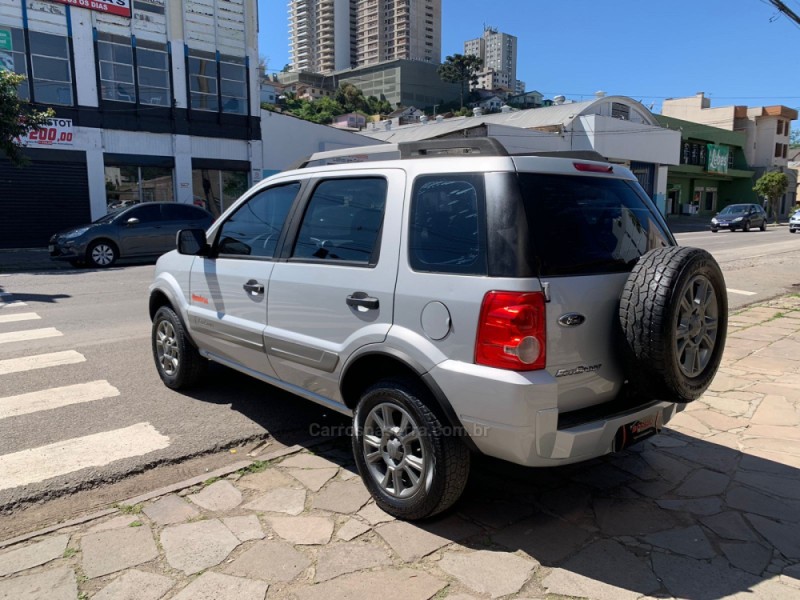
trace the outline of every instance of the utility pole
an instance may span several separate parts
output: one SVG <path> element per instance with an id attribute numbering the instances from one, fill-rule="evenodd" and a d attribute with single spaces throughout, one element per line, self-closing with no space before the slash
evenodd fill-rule
<path id="1" fill-rule="evenodd" d="M 769 0 L 770 3 L 792 20 L 800 26 L 800 17 L 794 12 L 781 0 Z"/>

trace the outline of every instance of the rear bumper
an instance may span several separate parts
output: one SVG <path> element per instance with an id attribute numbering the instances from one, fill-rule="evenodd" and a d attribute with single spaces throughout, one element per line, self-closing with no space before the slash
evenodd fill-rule
<path id="1" fill-rule="evenodd" d="M 555 466 L 588 460 L 614 451 L 618 432 L 626 425 L 648 418 L 655 418 L 662 427 L 683 407 L 670 402 L 656 401 L 620 403 L 616 401 L 572 413 L 559 413 L 555 382 L 548 372 L 516 373 L 453 361 L 444 361 L 429 372 L 448 399 L 466 431 L 481 453 L 526 466 Z"/>

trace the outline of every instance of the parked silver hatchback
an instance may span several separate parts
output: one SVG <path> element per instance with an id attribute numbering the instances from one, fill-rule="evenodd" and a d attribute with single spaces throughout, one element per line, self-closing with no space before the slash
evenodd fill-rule
<path id="1" fill-rule="evenodd" d="M 177 250 L 160 258 L 150 293 L 153 356 L 162 381 L 175 390 L 199 383 L 207 359 L 225 365 L 353 417 L 352 447 L 362 479 L 382 510 L 403 519 L 421 519 L 445 510 L 458 499 L 467 481 L 471 453 L 478 452 L 524 465 L 542 467 L 582 461 L 623 448 L 659 431 L 678 411 L 705 391 L 719 367 L 727 329 L 727 301 L 724 280 L 714 259 L 704 250 L 678 247 L 665 222 L 630 171 L 618 165 L 567 157 L 511 156 L 492 138 L 377 146 L 316 154 L 297 168 L 260 181 L 207 230 L 181 231 Z"/>

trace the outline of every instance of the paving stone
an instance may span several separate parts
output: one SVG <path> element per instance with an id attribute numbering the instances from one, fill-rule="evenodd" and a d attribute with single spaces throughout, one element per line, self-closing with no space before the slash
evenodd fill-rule
<path id="1" fill-rule="evenodd" d="M 792 440 L 781 440 L 766 438 L 744 438 L 741 445 L 747 450 L 758 449 L 796 456 L 800 456 L 800 441 Z"/>
<path id="2" fill-rule="evenodd" d="M 735 569 L 715 563 L 711 563 L 691 558 L 666 554 L 659 552 L 654 552 L 651 557 L 655 574 L 659 577 L 670 594 L 678 598 L 706 599 L 725 598 L 738 592 L 747 592 L 751 586 L 758 582 L 759 578 Z"/>
<path id="3" fill-rule="evenodd" d="M 303 554 L 298 551 L 290 544 L 282 541 L 272 540 L 262 540 L 247 550 L 231 562 L 225 570 L 229 574 L 261 580 L 271 583 L 289 582 L 311 565 L 311 561 Z"/>
<path id="4" fill-rule="evenodd" d="M 732 393 L 728 393 L 724 395 L 713 399 L 711 403 L 714 409 L 724 413 L 742 416 L 748 413 L 751 407 L 751 402 L 730 397 Z"/>
<path id="5" fill-rule="evenodd" d="M 351 518 L 338 529 L 336 536 L 345 541 L 349 541 L 372 529 L 367 525 L 356 519 Z"/>
<path id="6" fill-rule="evenodd" d="M 381 600 L 428 600 L 446 586 L 446 582 L 420 570 L 404 568 L 352 573 L 312 586 L 303 587 L 293 592 L 298 600 L 329 600 L 333 598 L 340 600 L 359 600 L 373 597 L 379 593 Z"/>
<path id="7" fill-rule="evenodd" d="M 294 544 L 305 545 L 316 545 L 327 544 L 330 540 L 334 527 L 334 522 L 330 517 L 310 516 L 296 516 L 294 517 L 271 517 L 269 522 L 273 530 L 282 538 Z"/>
<path id="8" fill-rule="evenodd" d="M 791 360 L 759 355 L 761 354 L 753 354 L 740 360 L 735 363 L 735 367 L 757 372 L 769 373 L 779 375 L 785 372 L 793 372 L 797 367 L 797 363 Z M 764 329 L 768 332 L 763 335 L 769 336 L 771 332 L 774 340 L 774 333 L 768 328 Z"/>
<path id="9" fill-rule="evenodd" d="M 628 455 L 617 458 L 614 462 L 615 466 L 645 481 L 652 481 L 660 478 L 659 473 L 652 468 L 642 457 L 637 454 Z"/>
<path id="10" fill-rule="evenodd" d="M 125 572 L 96 594 L 92 596 L 92 600 L 159 600 L 175 585 L 175 581 L 168 577 L 134 569 Z"/>
<path id="11" fill-rule="evenodd" d="M 657 451 L 649 450 L 641 453 L 641 457 L 664 479 L 668 481 L 677 483 L 682 482 L 691 471 L 690 467 L 678 460 L 667 455 L 662 451 Z"/>
<path id="12" fill-rule="evenodd" d="M 243 542 L 258 539 L 263 539 L 265 536 L 260 521 L 256 515 L 248 515 L 246 516 L 239 516 L 224 518 L 222 520 L 223 524 L 235 535 L 240 542 Z"/>
<path id="13" fill-rule="evenodd" d="M 208 571 L 193 581 L 177 595 L 172 600 L 264 600 L 269 587 L 267 583 Z"/>
<path id="14" fill-rule="evenodd" d="M 670 530 L 656 533 L 648 535 L 643 538 L 646 543 L 666 549 L 676 553 L 700 559 L 709 559 L 715 557 L 716 553 L 712 547 L 702 529 L 698 525 L 694 525 L 687 528 Z"/>
<path id="15" fill-rule="evenodd" d="M 0 577 L 5 576 L 45 564 L 55 559 L 62 557 L 69 541 L 69 535 L 58 535 L 0 554 Z"/>
<path id="16" fill-rule="evenodd" d="M 702 524 L 709 528 L 721 537 L 729 540 L 752 541 L 757 541 L 757 537 L 740 513 L 732 511 L 727 511 L 719 514 L 701 519 Z"/>
<path id="17" fill-rule="evenodd" d="M 800 440 L 800 429 L 796 426 L 759 425 L 753 424 L 742 434 L 744 438 L 757 437 L 776 439 L 795 440 Z"/>
<path id="18" fill-rule="evenodd" d="M 682 485 L 675 490 L 676 494 L 686 497 L 695 497 L 716 496 L 722 493 L 726 489 L 730 482 L 730 478 L 726 475 L 705 469 L 699 469 L 689 475 Z"/>
<path id="19" fill-rule="evenodd" d="M 221 563 L 240 543 L 236 536 L 220 521 L 215 519 L 193 523 L 171 526 L 162 531 L 160 539 L 165 553 L 167 562 L 174 568 L 182 571 L 188 575 L 194 574 Z"/>
<path id="20" fill-rule="evenodd" d="M 655 500 L 659 507 L 668 510 L 706 516 L 720 513 L 723 509 L 722 502 L 719 497 L 704 498 L 684 500 Z"/>
<path id="21" fill-rule="evenodd" d="M 743 472 L 747 472 L 766 473 L 783 477 L 792 478 L 796 476 L 798 466 L 787 460 L 788 455 L 780 455 L 784 462 L 779 462 L 775 460 L 776 454 L 752 451 L 747 454 L 743 455 L 739 465 L 739 470 Z M 770 458 L 764 458 L 765 455 Z"/>
<path id="22" fill-rule="evenodd" d="M 781 578 L 780 578 L 782 582 L 795 588 L 800 589 L 800 564 L 796 564 L 787 567 L 782 570 Z"/>
<path id="23" fill-rule="evenodd" d="M 623 500 L 599 498 L 594 501 L 595 511 L 598 525 L 604 533 L 614 536 L 625 535 L 638 536 L 674 528 L 679 525 L 680 521 L 673 512 L 667 512 L 648 502 L 636 500 Z"/>
<path id="24" fill-rule="evenodd" d="M 306 453 L 296 454 L 284 460 L 280 463 L 280 467 L 285 468 L 316 469 L 338 469 L 339 465 L 323 457 Z"/>
<path id="25" fill-rule="evenodd" d="M 766 495 L 744 487 L 737 486 L 730 489 L 725 496 L 725 501 L 729 507 L 779 520 L 794 521 L 800 517 L 799 513 L 787 503 L 778 500 Z"/>
<path id="26" fill-rule="evenodd" d="M 75 600 L 78 595 L 78 587 L 74 571 L 66 566 L 56 568 L 29 575 L 18 576 L 13 578 L 0 580 L 0 600 Z"/>
<path id="27" fill-rule="evenodd" d="M 745 517 L 760 534 L 771 544 L 786 557 L 790 559 L 800 559 L 800 535 L 798 535 L 797 528 L 788 526 L 757 515 L 746 514 Z"/>
<path id="28" fill-rule="evenodd" d="M 692 416 L 689 411 L 683 411 L 674 417 L 670 423 L 669 427 L 681 432 L 688 432 L 702 436 L 707 435 L 711 433 L 711 429 L 707 426 Z"/>
<path id="29" fill-rule="evenodd" d="M 200 512 L 193 506 L 178 496 L 171 494 L 145 506 L 143 512 L 153 521 L 162 526 L 185 522 L 200 515 Z"/>
<path id="30" fill-rule="evenodd" d="M 739 592 L 725 598 L 725 600 L 751 600 L 756 599 L 779 600 L 797 600 L 798 596 L 797 590 L 789 586 L 785 585 L 778 580 L 771 578 L 766 578 L 754 583 L 749 590 Z"/>
<path id="31" fill-rule="evenodd" d="M 245 509 L 262 512 L 273 512 L 284 513 L 292 515 L 298 515 L 303 512 L 305 507 L 306 491 L 301 489 L 283 488 L 278 488 L 267 492 L 248 503 L 244 505 Z"/>
<path id="32" fill-rule="evenodd" d="M 510 553 L 485 550 L 481 550 L 473 552 L 446 552 L 437 564 L 443 570 L 455 578 L 465 586 L 477 592 L 490 595 L 495 598 L 518 592 L 527 581 L 539 563 Z"/>
<path id="33" fill-rule="evenodd" d="M 231 511 L 240 505 L 242 501 L 242 494 L 233 484 L 226 480 L 220 480 L 206 487 L 198 493 L 188 496 L 189 500 L 207 510 L 213 512 Z"/>
<path id="34" fill-rule="evenodd" d="M 745 472 L 740 471 L 735 474 L 735 479 L 740 482 L 754 488 L 762 490 L 767 493 L 789 499 L 800 500 L 800 487 L 797 476 L 791 477 L 781 477 L 763 473 Z"/>
<path id="35" fill-rule="evenodd" d="M 740 569 L 759 576 L 766 568 L 772 559 L 772 551 L 757 543 L 724 543 L 719 546 L 723 552 L 733 566 Z"/>
<path id="36" fill-rule="evenodd" d="M 715 410 L 704 410 L 691 413 L 693 417 L 711 429 L 718 431 L 728 431 L 745 427 L 749 425 L 749 420 L 725 415 Z"/>
<path id="37" fill-rule="evenodd" d="M 585 469 L 580 470 L 578 473 L 571 477 L 571 480 L 582 485 L 586 485 L 599 490 L 608 490 L 622 486 L 636 481 L 630 473 L 620 470 L 609 464 L 604 464 L 600 465 L 592 465 Z"/>
<path id="38" fill-rule="evenodd" d="M 682 448 L 668 449 L 667 452 L 674 455 L 696 464 L 704 466 L 721 473 L 729 473 L 734 471 L 741 456 L 739 449 L 733 450 L 729 448 L 718 446 L 707 441 L 703 441 L 696 445 L 692 444 Z"/>
<path id="39" fill-rule="evenodd" d="M 268 468 L 262 472 L 245 475 L 237 481 L 237 486 L 247 489 L 265 492 L 280 488 L 289 487 L 301 487 L 297 480 L 287 475 L 278 468 Z"/>
<path id="40" fill-rule="evenodd" d="M 340 480 L 349 481 L 356 479 L 360 479 L 360 475 L 356 471 L 348 469 L 342 469 L 339 475 Z"/>
<path id="41" fill-rule="evenodd" d="M 793 426 L 800 425 L 800 416 L 792 403 L 787 400 L 785 396 L 773 395 L 772 394 L 764 397 L 758 406 L 751 420 L 752 424 L 783 426 Z"/>
<path id="42" fill-rule="evenodd" d="M 354 513 L 364 506 L 370 498 L 370 494 L 360 480 L 350 482 L 334 481 L 313 498 L 312 505 L 313 508 L 346 514 L 350 514 Z"/>
<path id="43" fill-rule="evenodd" d="M 89 528 L 87 532 L 91 533 L 123 528 L 128 527 L 133 523 L 139 520 L 138 516 L 125 515 L 121 515 L 102 522 Z"/>
<path id="44" fill-rule="evenodd" d="M 516 523 L 492 536 L 492 541 L 513 551 L 521 550 L 540 563 L 553 564 L 574 553 L 591 537 L 591 533 L 574 525 L 548 515 L 538 515 L 529 519 Z"/>
<path id="45" fill-rule="evenodd" d="M 598 600 L 633 600 L 645 594 L 654 593 L 660 588 L 660 584 L 645 562 L 618 543 L 610 540 L 602 540 L 594 543 L 566 562 L 563 568 L 555 569 L 543 580 L 543 584 L 549 593 L 570 596 L 581 596 Z"/>
<path id="46" fill-rule="evenodd" d="M 82 568 L 85 575 L 91 579 L 125 569 L 137 566 L 154 559 L 159 555 L 150 527 L 144 527 L 117 529 L 103 532 L 86 534 L 81 539 Z"/>
<path id="47" fill-rule="evenodd" d="M 370 502 L 359 511 L 357 515 L 372 525 L 376 525 L 395 520 L 395 518 L 382 510 L 374 502 Z"/>
<path id="48" fill-rule="evenodd" d="M 415 524 L 399 521 L 390 522 L 379 526 L 375 530 L 393 549 L 403 561 L 410 562 L 425 556 L 453 542 L 459 541 L 481 532 L 481 528 L 456 517 L 448 517 L 438 521 L 426 522 L 422 524 Z"/>
<path id="49" fill-rule="evenodd" d="M 316 564 L 315 583 L 329 580 L 344 574 L 373 568 L 383 565 L 391 565 L 391 557 L 389 552 L 378 543 L 370 541 L 358 541 L 350 543 L 330 545 L 320 550 L 317 556 Z"/>
<path id="50" fill-rule="evenodd" d="M 637 482 L 632 484 L 629 487 L 640 494 L 652 498 L 662 498 L 674 489 L 679 483 L 665 480 L 657 480 L 655 481 Z"/>
<path id="51" fill-rule="evenodd" d="M 592 503 L 593 497 L 592 492 L 587 488 L 570 482 L 551 490 L 544 492 L 539 499 L 540 504 L 551 512 L 573 523 L 585 522 L 587 519 L 594 521 L 594 515 Z M 526 503 L 517 502 L 511 504 L 512 509 L 508 516 L 515 522 L 532 514 L 535 509 Z M 504 519 L 502 514 L 491 516 L 492 522 L 487 522 L 487 517 L 467 513 L 470 517 L 494 527 L 499 528 L 510 523 L 501 523 Z M 499 504 L 500 507 L 505 508 L 505 504 Z"/>
<path id="52" fill-rule="evenodd" d="M 311 491 L 317 492 L 331 479 L 337 474 L 339 468 L 322 468 L 318 469 L 290 469 L 286 472 L 299 481 Z"/>

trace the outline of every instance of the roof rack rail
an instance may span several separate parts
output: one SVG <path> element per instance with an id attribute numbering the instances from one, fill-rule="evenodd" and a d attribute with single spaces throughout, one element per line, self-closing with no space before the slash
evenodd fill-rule
<path id="1" fill-rule="evenodd" d="M 471 138 L 462 139 L 431 140 L 369 146 L 365 146 L 314 153 L 309 157 L 291 166 L 290 169 L 301 169 L 310 167 L 361 162 L 400 159 L 464 156 L 509 156 L 508 152 L 500 142 L 493 138 Z"/>

